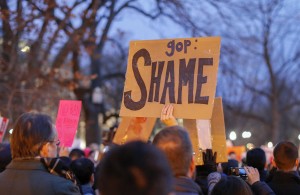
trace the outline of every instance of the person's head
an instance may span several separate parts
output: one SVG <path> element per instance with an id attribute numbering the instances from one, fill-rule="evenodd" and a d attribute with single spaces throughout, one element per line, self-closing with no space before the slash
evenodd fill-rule
<path id="1" fill-rule="evenodd" d="M 77 159 L 85 157 L 85 155 L 84 151 L 78 148 L 75 148 L 71 150 L 69 154 L 69 157 L 72 161 Z"/>
<path id="2" fill-rule="evenodd" d="M 71 162 L 70 167 L 71 171 L 72 170 L 76 177 L 79 181 L 81 185 L 87 184 L 89 183 L 93 184 L 94 180 L 93 176 L 94 172 L 94 164 L 90 159 L 86 158 L 80 158 Z"/>
<path id="3" fill-rule="evenodd" d="M 6 166 L 10 163 L 12 159 L 11 155 L 10 144 L 6 143 L 0 143 L 0 172 L 4 171 Z"/>
<path id="4" fill-rule="evenodd" d="M 298 150 L 296 146 L 291 142 L 287 141 L 281 141 L 283 142 L 279 142 L 275 147 L 273 152 L 274 158 L 274 166 L 275 166 L 280 170 L 284 171 L 288 171 L 295 170 L 299 162 L 298 155 Z"/>
<path id="5" fill-rule="evenodd" d="M 172 126 L 166 128 L 162 130 L 155 136 L 153 140 L 153 144 L 163 151 L 167 157 L 172 170 L 174 176 L 189 176 L 191 177 L 194 172 L 195 168 L 193 157 L 193 150 L 191 142 L 187 130 L 182 127 L 178 126 Z"/>
<path id="6" fill-rule="evenodd" d="M 258 169 L 259 171 L 264 170 L 266 163 L 266 156 L 264 150 L 263 150 L 260 148 L 256 148 L 249 150 L 246 155 L 246 162 L 247 166 L 251 166 Z"/>
<path id="7" fill-rule="evenodd" d="M 154 146 L 140 141 L 134 141 L 121 146 L 115 146 L 105 153 L 97 168 L 96 175 L 96 187 L 98 188 L 102 195 L 116 195 L 120 194 L 133 195 L 153 195 L 158 194 L 165 195 L 170 193 L 172 189 L 172 174 L 166 158 L 163 153 Z"/>
<path id="8" fill-rule="evenodd" d="M 223 172 L 224 173 L 228 175 L 230 174 L 230 169 L 233 168 L 239 167 L 239 165 L 238 161 L 233 159 L 229 159 L 228 162 L 223 163 L 221 164 Z"/>
<path id="9" fill-rule="evenodd" d="M 228 154 L 228 159 L 231 159 L 236 160 L 237 158 L 236 153 L 234 151 L 230 151 Z"/>
<path id="10" fill-rule="evenodd" d="M 59 139 L 58 141 L 56 130 L 52 122 L 51 118 L 47 115 L 33 112 L 28 112 L 30 113 L 25 113 L 20 116 L 17 120 L 11 137 L 11 146 L 12 158 L 31 158 L 39 156 L 44 157 L 57 157 L 57 148 L 59 144 Z"/>
<path id="11" fill-rule="evenodd" d="M 225 177 L 222 177 L 222 178 L 214 187 L 211 193 L 211 195 L 253 195 L 253 193 L 251 189 L 247 183 L 240 178 L 236 176 L 229 176 Z"/>

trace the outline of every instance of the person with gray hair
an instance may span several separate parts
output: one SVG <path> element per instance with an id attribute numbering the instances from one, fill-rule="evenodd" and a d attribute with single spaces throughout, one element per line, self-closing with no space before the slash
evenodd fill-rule
<path id="1" fill-rule="evenodd" d="M 171 126 L 163 129 L 155 136 L 153 140 L 153 144 L 159 148 L 166 156 L 171 167 L 174 179 L 174 184 L 173 188 L 176 195 L 182 195 L 187 194 L 191 195 L 195 194 L 203 194 L 201 189 L 199 185 L 193 181 L 193 177 L 195 173 L 195 164 L 193 154 L 193 150 L 190 138 L 188 133 L 186 129 L 180 126 Z"/>
<path id="2" fill-rule="evenodd" d="M 28 195 L 32 195 L 41 194 L 45 195 L 62 194 L 73 194 L 75 195 L 80 194 L 78 187 L 73 183 L 71 181 L 59 176 L 50 173 L 42 160 L 45 158 L 53 158 L 57 157 L 57 151 L 59 143 L 60 143 L 57 137 L 57 133 L 50 117 L 43 114 L 30 112 L 22 114 L 17 120 L 11 137 L 11 145 L 12 161 L 0 175 L 0 189 L 2 195 L 13 195 L 17 194 Z"/>

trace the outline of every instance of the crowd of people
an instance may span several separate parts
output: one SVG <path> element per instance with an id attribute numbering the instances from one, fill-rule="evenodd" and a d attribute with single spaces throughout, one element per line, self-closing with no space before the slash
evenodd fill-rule
<path id="1" fill-rule="evenodd" d="M 238 168 L 239 164 L 236 160 L 231 159 L 227 163 L 219 164 L 215 161 L 217 154 L 210 149 L 203 152 L 203 165 L 195 165 L 193 147 L 188 132 L 184 127 L 178 126 L 176 120 L 173 116 L 173 106 L 167 105 L 162 109 L 161 120 L 167 126 L 156 134 L 151 144 L 140 141 L 133 141 L 120 145 L 113 145 L 102 155 L 95 156 L 97 148 L 92 148 L 88 150 L 74 149 L 70 151 L 66 148 L 60 145 L 55 127 L 50 117 L 44 114 L 30 112 L 22 114 L 17 120 L 9 144 L 1 144 L 0 151 L 0 195 L 14 195 L 18 194 L 29 195 L 75 194 L 94 195 L 98 194 L 105 195 L 216 195 L 300 195 L 300 179 L 298 167 L 299 163 L 298 148 L 290 141 L 281 141 L 275 147 L 273 153 L 272 169 L 266 169 L 266 156 L 263 149 L 255 148 L 247 152 L 245 163 L 241 169 Z"/>

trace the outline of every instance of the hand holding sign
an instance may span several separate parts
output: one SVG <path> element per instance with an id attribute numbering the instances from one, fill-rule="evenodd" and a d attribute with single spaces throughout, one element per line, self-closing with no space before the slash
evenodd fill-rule
<path id="1" fill-rule="evenodd" d="M 172 104 L 168 104 L 170 105 L 165 105 L 162 110 L 161 114 L 161 118 L 160 118 L 163 123 L 167 126 L 173 126 L 178 125 L 178 124 L 174 116 L 173 115 L 173 109 L 174 109 Z"/>
<path id="2" fill-rule="evenodd" d="M 200 121 L 202 120 L 183 119 L 183 125 L 188 129 L 189 133 L 193 146 L 195 161 L 195 165 L 203 165 L 206 158 L 207 159 L 214 159 L 214 155 L 211 150 L 206 150 L 208 156 L 204 156 L 205 159 L 203 159 L 203 150 L 207 148 L 213 150 L 217 155 L 216 162 L 218 163 L 223 162 L 227 162 L 226 140 L 225 129 L 224 117 L 223 112 L 222 99 L 217 97 L 214 101 L 213 113 L 210 121 L 204 120 Z M 211 142 L 209 147 L 205 147 L 207 140 Z M 205 130 L 209 129 L 210 133 Z M 200 130 L 199 127 L 199 121 L 200 123 Z M 203 124 L 200 122 L 206 122 Z"/>
<path id="3" fill-rule="evenodd" d="M 206 149 L 206 151 L 204 152 L 202 152 L 202 156 L 204 165 L 209 173 L 217 171 L 217 165 L 216 161 L 217 157 L 217 152 L 215 152 L 213 153 L 212 149 Z"/>

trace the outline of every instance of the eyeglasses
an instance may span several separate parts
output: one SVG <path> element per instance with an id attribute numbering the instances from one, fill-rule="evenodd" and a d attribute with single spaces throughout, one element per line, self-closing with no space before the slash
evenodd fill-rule
<path id="1" fill-rule="evenodd" d="M 59 146 L 60 144 L 60 140 L 59 139 L 51 141 L 48 142 L 55 143 L 56 146 Z"/>

